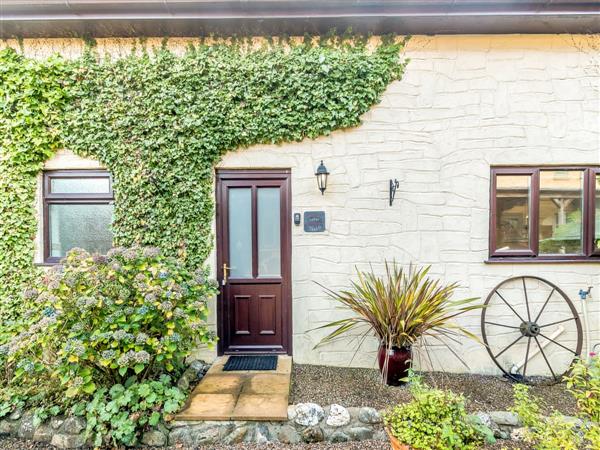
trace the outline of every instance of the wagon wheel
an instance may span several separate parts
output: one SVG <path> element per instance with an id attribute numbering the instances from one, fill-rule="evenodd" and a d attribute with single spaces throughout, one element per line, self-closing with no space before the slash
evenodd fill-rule
<path id="1" fill-rule="evenodd" d="M 530 384 L 555 383 L 561 381 L 563 375 L 569 371 L 572 363 L 581 353 L 583 336 L 581 322 L 573 303 L 561 289 L 552 283 L 539 277 L 531 276 L 519 276 L 505 280 L 496 286 L 487 297 L 482 311 L 481 322 L 482 336 L 488 352 L 493 361 L 509 379 Z"/>

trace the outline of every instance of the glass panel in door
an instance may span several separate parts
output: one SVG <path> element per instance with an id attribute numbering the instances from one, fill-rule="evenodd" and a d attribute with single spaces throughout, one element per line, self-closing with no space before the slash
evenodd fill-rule
<path id="1" fill-rule="evenodd" d="M 258 277 L 277 277 L 281 276 L 280 233 L 280 190 L 278 187 L 270 188 L 263 187 L 257 189 L 257 200 L 258 208 L 257 212 L 258 220 Z"/>
<path id="2" fill-rule="evenodd" d="M 228 193 L 229 238 L 229 254 L 230 278 L 252 278 L 252 215 L 251 188 L 229 188 Z"/>

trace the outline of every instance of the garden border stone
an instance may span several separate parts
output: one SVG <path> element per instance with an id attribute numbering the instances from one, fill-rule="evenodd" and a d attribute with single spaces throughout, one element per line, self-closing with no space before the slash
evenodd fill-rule
<path id="1" fill-rule="evenodd" d="M 288 406 L 288 421 L 276 422 L 254 421 L 173 421 L 147 430 L 141 437 L 142 444 L 158 448 L 170 445 L 182 445 L 192 447 L 203 445 L 280 442 L 287 444 L 314 443 L 322 441 L 336 443 L 372 439 L 384 441 L 388 439 L 384 430 L 382 412 L 370 407 L 344 407 L 340 405 L 330 405 L 323 407 L 313 403 Z M 0 434 L 46 442 L 62 449 L 81 448 L 87 445 L 85 435 L 86 421 L 80 417 L 54 417 L 41 424 L 34 424 L 32 411 L 21 411 L 0 420 Z M 499 439 L 520 439 L 523 431 L 521 421 L 515 413 L 505 411 L 476 412 L 483 423 L 495 432 Z"/>

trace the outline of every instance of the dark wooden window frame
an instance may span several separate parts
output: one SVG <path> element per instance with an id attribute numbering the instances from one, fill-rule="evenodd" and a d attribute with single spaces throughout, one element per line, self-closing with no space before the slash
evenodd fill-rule
<path id="1" fill-rule="evenodd" d="M 61 257 L 54 257 L 50 256 L 50 237 L 49 206 L 53 204 L 111 204 L 114 200 L 112 185 L 112 178 L 109 172 L 104 170 L 52 170 L 43 172 L 43 220 L 42 224 L 43 232 L 43 264 L 51 265 L 56 264 L 60 261 Z M 51 183 L 53 179 L 64 179 L 67 178 L 101 178 L 109 180 L 109 193 L 53 193 L 51 189 Z"/>
<path id="2" fill-rule="evenodd" d="M 540 166 L 523 166 L 519 167 L 497 166 L 491 168 L 490 189 L 489 251 L 489 259 L 485 262 L 570 262 L 591 262 L 600 263 L 600 248 L 595 248 L 595 178 L 600 172 L 600 166 L 586 165 L 544 165 Z M 544 170 L 579 170 L 583 172 L 584 180 L 582 194 L 583 253 L 563 255 L 558 254 L 546 255 L 539 255 L 539 212 L 540 190 L 540 173 Z M 529 216 L 529 236 L 530 248 L 526 250 L 497 251 L 496 246 L 497 241 L 496 230 L 497 208 L 497 175 L 530 175 Z"/>

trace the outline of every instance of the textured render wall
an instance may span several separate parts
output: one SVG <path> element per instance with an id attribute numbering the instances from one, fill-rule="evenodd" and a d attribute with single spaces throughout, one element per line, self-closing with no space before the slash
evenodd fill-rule
<path id="1" fill-rule="evenodd" d="M 313 350 L 322 333 L 307 331 L 341 315 L 316 282 L 337 290 L 347 287 L 355 266 L 365 270 L 371 262 L 378 271 L 384 258 L 432 265 L 432 273 L 448 281 L 458 281 L 463 286 L 456 295 L 484 298 L 498 282 L 515 275 L 541 275 L 564 289 L 579 308 L 578 289 L 593 285 L 590 307 L 594 342 L 600 342 L 600 266 L 591 264 L 533 264 L 485 265 L 488 252 L 489 182 L 490 164 L 549 164 L 600 163 L 600 87 L 598 70 L 599 52 L 568 36 L 443 36 L 412 38 L 406 51 L 411 60 L 403 80 L 390 85 L 381 103 L 365 115 L 362 127 L 338 132 L 328 137 L 280 147 L 262 146 L 226 155 L 220 167 L 292 167 L 293 212 L 323 209 L 327 215 L 327 233 L 308 234 L 293 226 L 293 296 L 294 358 L 299 363 L 373 366 L 376 343 L 368 340 L 352 360 L 357 344 L 346 341 Z M 496 368 L 480 344 L 466 340 L 456 350 L 466 359 L 471 371 L 494 372 Z M 453 371 L 466 370 L 448 350 L 435 346 L 430 353 L 435 367 Z M 318 192 L 313 171 L 322 158 L 330 171 L 329 185 L 324 197 Z M 474 312 L 460 322 L 479 335 L 480 314 Z M 388 179 L 397 177 L 399 186 L 393 206 L 388 206 Z"/>
<path id="2" fill-rule="evenodd" d="M 565 290 L 580 310 L 577 293 L 581 287 L 594 286 L 589 304 L 593 343 L 600 342 L 600 264 L 487 264 L 490 164 L 600 164 L 600 36 L 585 37 L 559 36 L 510 36 L 459 36 L 413 37 L 406 51 L 411 60 L 404 79 L 391 85 L 380 104 L 364 116 L 364 125 L 312 141 L 280 146 L 259 146 L 226 155 L 220 166 L 230 168 L 292 168 L 292 211 L 325 210 L 327 215 L 327 233 L 305 234 L 300 227 L 293 227 L 293 294 L 294 358 L 299 363 L 373 366 L 376 343 L 369 339 L 355 355 L 356 343 L 345 341 L 313 350 L 323 333 L 308 331 L 343 314 L 324 295 L 317 282 L 334 289 L 347 288 L 355 267 L 380 269 L 384 258 L 432 265 L 432 273 L 446 281 L 457 281 L 463 286 L 456 295 L 485 297 L 496 284 L 513 275 L 536 275 L 549 279 Z M 29 55 L 44 56 L 56 51 L 73 56 L 82 52 L 79 41 L 56 40 L 24 41 L 24 48 Z M 496 370 L 484 349 L 477 343 L 465 340 L 456 349 L 468 362 L 470 371 L 490 373 Z M 452 371 L 466 370 L 448 350 L 434 345 L 430 352 L 434 367 Z M 318 192 L 313 172 L 322 158 L 332 174 L 324 197 Z M 100 40 L 100 47 L 115 55 L 129 50 L 132 41 Z M 388 179 L 397 178 L 400 184 L 393 207 L 388 206 Z M 462 318 L 461 323 L 479 335 L 479 313 Z M 184 48 L 185 39 L 169 43 L 176 51 Z M 215 255 L 208 260 L 215 266 Z"/>

